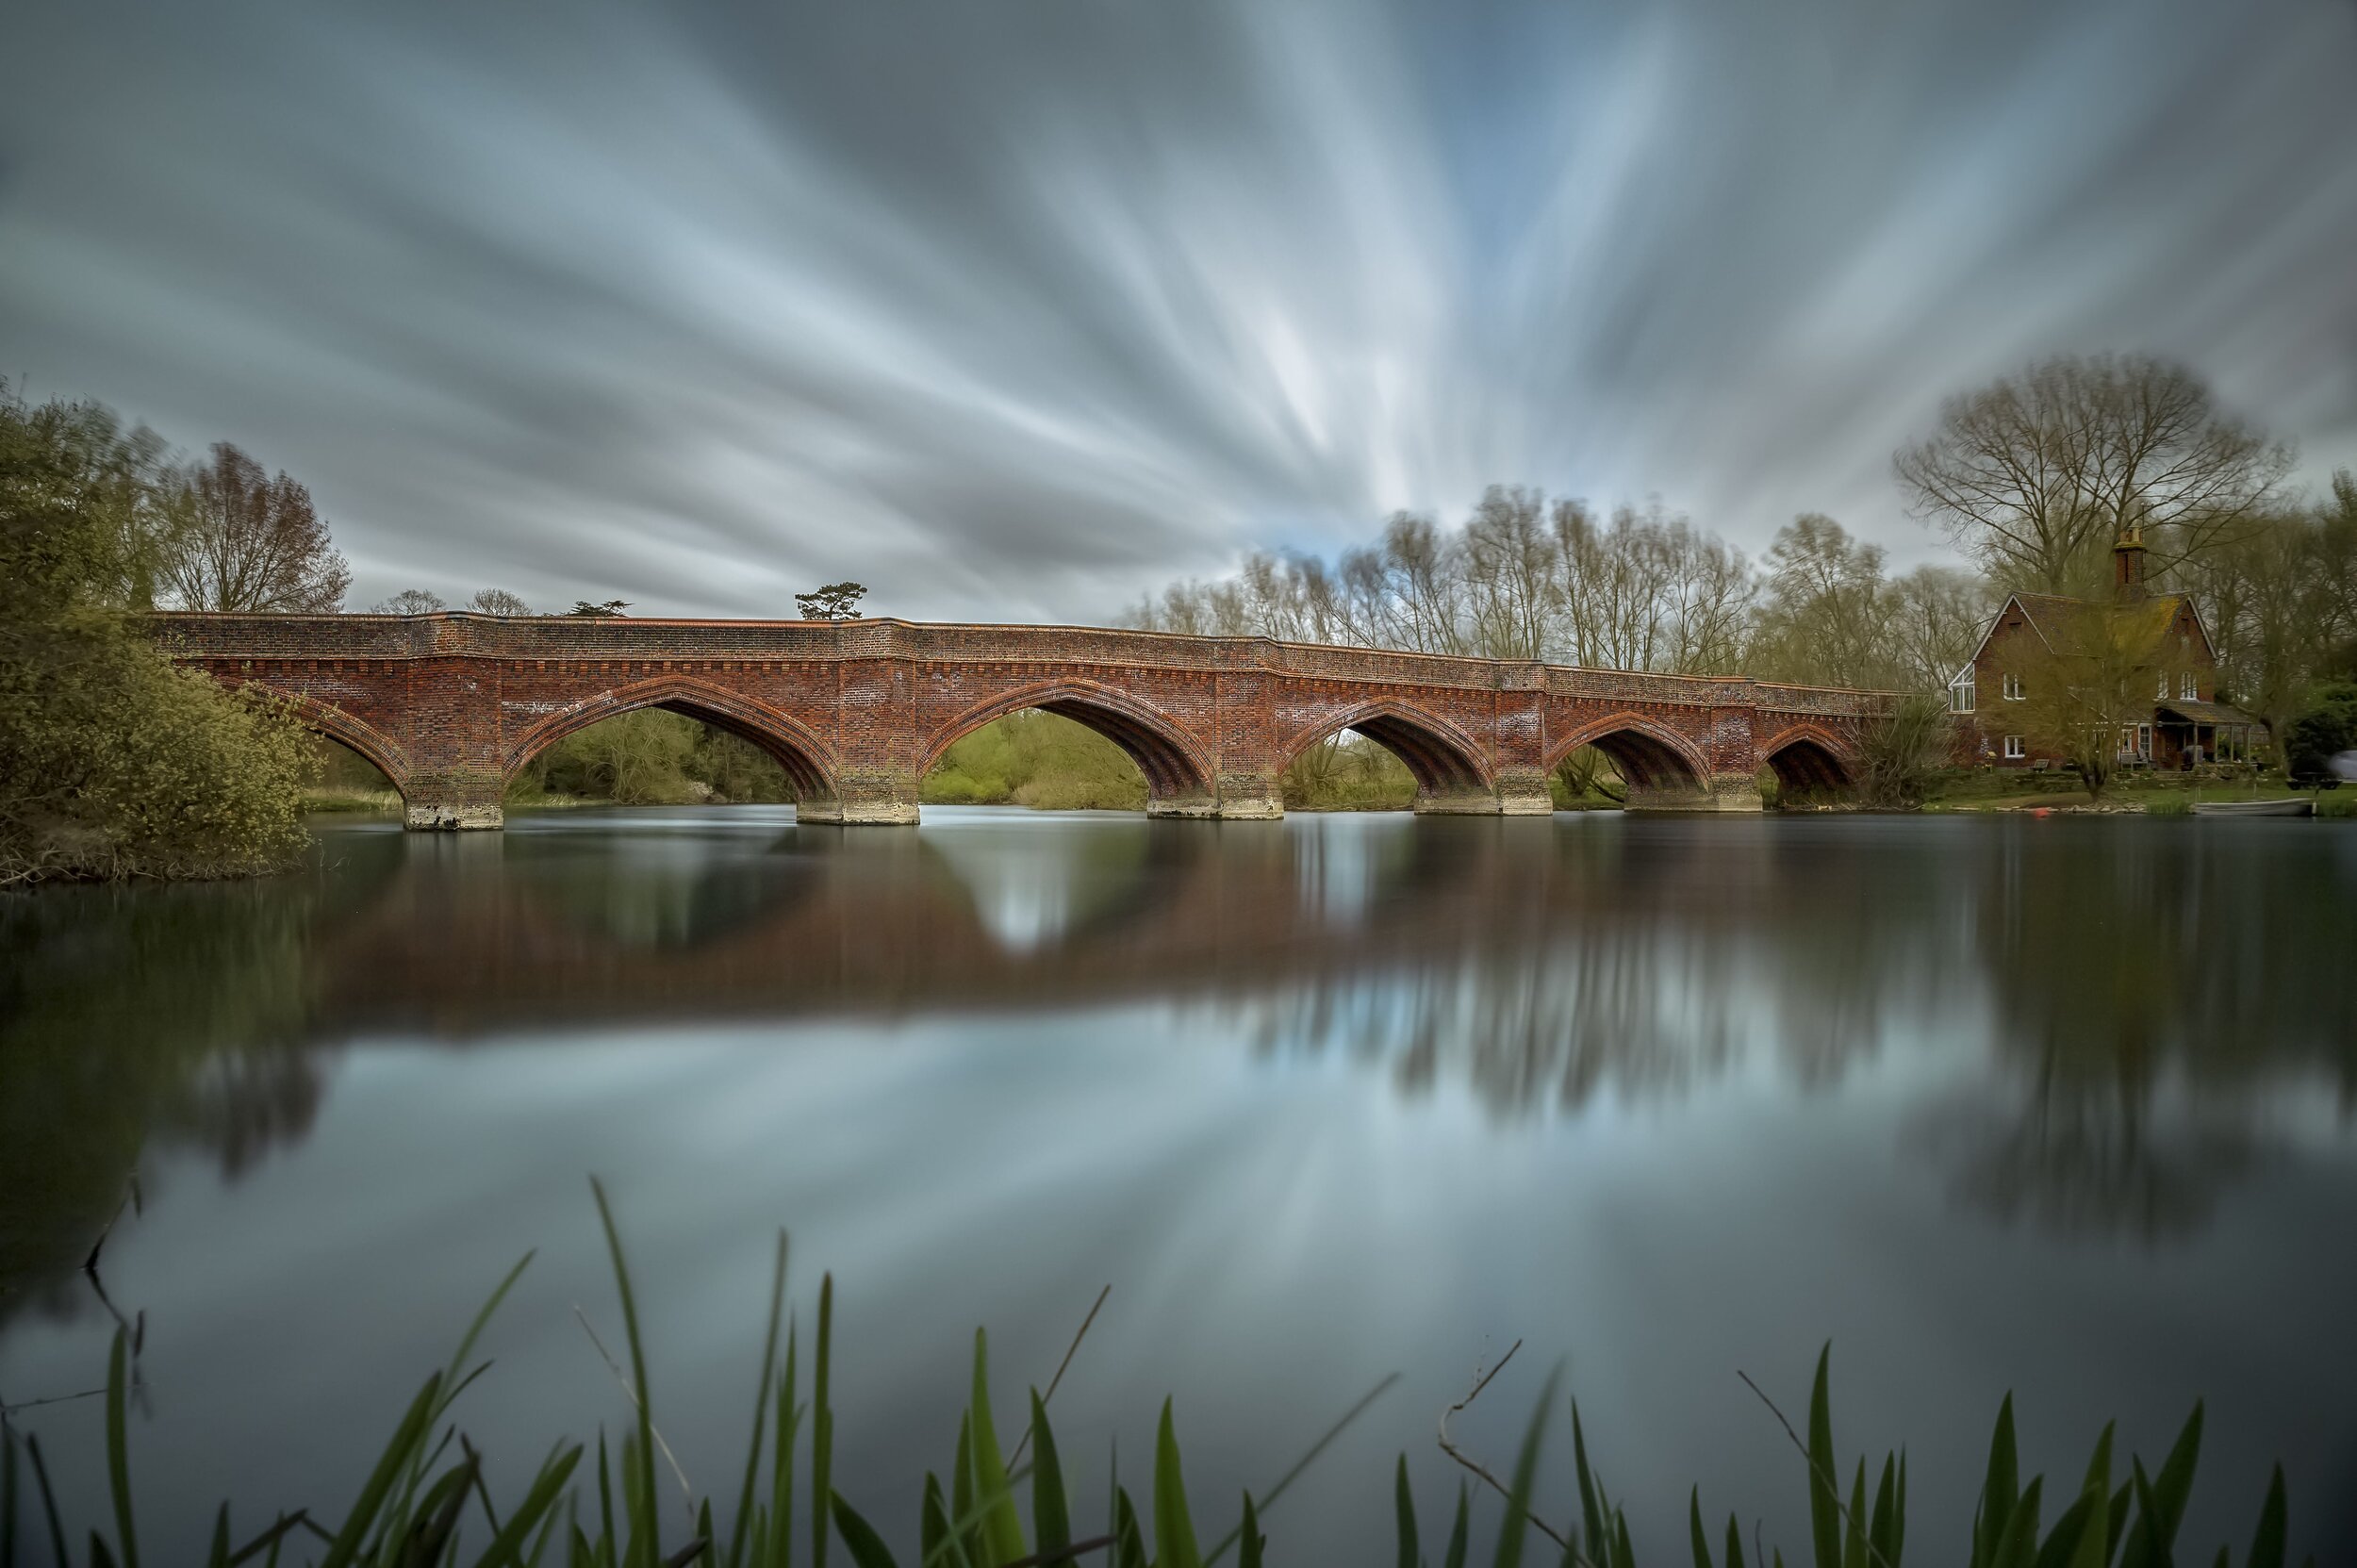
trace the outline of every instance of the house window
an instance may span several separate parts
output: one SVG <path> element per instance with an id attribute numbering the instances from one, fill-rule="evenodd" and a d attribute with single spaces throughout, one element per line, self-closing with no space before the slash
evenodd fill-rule
<path id="1" fill-rule="evenodd" d="M 2163 670 L 2159 673 L 2156 693 L 2156 701 L 2167 701 L 2169 696 L 2169 679 L 2167 671 Z"/>
<path id="2" fill-rule="evenodd" d="M 2026 754 L 2022 735 L 2008 735 L 2003 738 L 2003 755 L 2006 759 L 2015 760 L 2022 759 Z"/>
<path id="3" fill-rule="evenodd" d="M 1972 666 L 1967 664 L 1949 684 L 1949 707 L 1953 714 L 1972 714 L 1976 707 L 1976 688 L 1975 672 Z"/>
<path id="4" fill-rule="evenodd" d="M 2003 676 L 2003 696 L 2007 701 L 2019 701 L 2022 699 L 2022 691 L 2020 678 L 2017 675 L 2007 674 Z"/>
<path id="5" fill-rule="evenodd" d="M 2186 671 L 2181 676 L 2179 696 L 2181 700 L 2190 701 L 2198 699 L 2199 692 L 2197 675 L 2190 671 Z"/>
<path id="6" fill-rule="evenodd" d="M 2152 754 L 2152 727 L 2149 722 L 2136 725 L 2137 734 L 2136 751 L 2139 758 L 2149 762 Z"/>

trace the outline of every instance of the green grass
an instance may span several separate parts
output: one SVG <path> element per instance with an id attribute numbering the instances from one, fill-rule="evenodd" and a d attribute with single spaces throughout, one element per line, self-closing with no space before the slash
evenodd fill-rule
<path id="1" fill-rule="evenodd" d="M 400 816 L 404 808 L 403 799 L 397 791 L 387 788 L 336 787 L 318 784 L 302 792 L 300 809 L 305 813 L 357 814 L 387 816 Z"/>
<path id="2" fill-rule="evenodd" d="M 278 1510 L 264 1529 L 239 1529 L 223 1503 L 207 1544 L 140 1539 L 127 1413 L 129 1337 L 114 1336 L 104 1395 L 111 1531 L 76 1521 L 91 1568 L 137 1568 L 144 1543 L 160 1562 L 276 1563 L 288 1547 L 324 1568 L 566 1563 L 567 1568 L 781 1568 L 847 1560 L 852 1568 L 899 1568 L 880 1531 L 833 1484 L 832 1276 L 821 1279 L 809 1401 L 801 1399 L 799 1326 L 783 1311 L 789 1248 L 780 1232 L 741 1481 L 724 1516 L 709 1495 L 687 1502 L 671 1494 L 622 1235 L 602 1185 L 592 1184 L 624 1324 L 632 1421 L 616 1453 L 569 1438 L 550 1448 L 505 1515 L 495 1513 L 480 1453 L 452 1411 L 488 1363 L 470 1364 L 479 1334 L 532 1261 L 528 1253 L 491 1294 L 445 1367 L 432 1371 L 406 1406 L 365 1483 L 338 1511 Z M 1313 1521 L 1265 1522 L 1294 1478 L 1390 1384 L 1385 1378 L 1272 1485 L 1244 1494 L 1233 1517 L 1189 1495 L 1173 1401 L 1160 1411 L 1146 1508 L 1116 1484 L 1093 1525 L 1078 1521 L 1047 1410 L 1058 1382 L 1018 1403 L 1021 1438 L 1011 1452 L 1000 1443 L 984 1332 L 975 1331 L 969 1393 L 946 1472 L 930 1471 L 908 1516 L 922 1568 L 1039 1568 L 1101 1551 L 1118 1568 L 1212 1568 L 1233 1549 L 1238 1568 L 1258 1568 L 1281 1540 L 1284 1561 L 1331 1561 Z M 2104 1427 L 2078 1481 L 2021 1477 L 2011 1395 L 1999 1408 L 1970 1537 L 1937 1559 L 1986 1568 L 2161 1568 L 2174 1562 L 2205 1419 L 2199 1403 L 2159 1463 L 2117 1456 L 2114 1427 Z M 1473 1505 L 1499 1508 L 1492 1568 L 1516 1568 L 1529 1555 L 1587 1568 L 1636 1568 L 1635 1532 L 1603 1487 L 1575 1399 L 1569 1410 L 1579 1517 L 1556 1525 L 1532 1507 L 1556 1400 L 1552 1375 L 1534 1407 L 1506 1483 L 1441 1437 L 1471 1478 L 1459 1477 L 1437 1552 L 1428 1550 L 1404 1454 L 1392 1471 L 1389 1504 L 1400 1564 L 1465 1568 Z M 1904 1450 L 1845 1471 L 1832 1428 L 1829 1345 L 1818 1360 L 1804 1439 L 1788 1424 L 1810 1528 L 1791 1560 L 1818 1568 L 1902 1568 L 1907 1539 L 1908 1463 Z M 0 1562 L 39 1535 L 58 1563 L 74 1561 L 39 1442 L 0 1422 Z M 1654 1561 L 1689 1556 L 1696 1568 L 1747 1568 L 1740 1521 L 1731 1515 L 1719 1546 L 1693 1492 L 1683 1539 L 1657 1550 Z M 2217 1550 L 2219 1568 L 2283 1568 L 2288 1515 L 2281 1466 L 2276 1467 L 2248 1551 Z M 798 1477 L 806 1477 L 807 1553 L 795 1529 Z M 1753 1568 L 1782 1568 L 1782 1547 L 1749 1558 Z"/>

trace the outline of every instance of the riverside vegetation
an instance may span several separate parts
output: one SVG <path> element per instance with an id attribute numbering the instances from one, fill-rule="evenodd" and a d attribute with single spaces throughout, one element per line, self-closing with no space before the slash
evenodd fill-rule
<path id="1" fill-rule="evenodd" d="M 229 694 L 202 673 L 175 669 L 149 639 L 139 619 L 163 584 L 204 585 L 217 524 L 298 532 L 309 507 L 282 476 L 274 487 L 232 448 L 192 475 L 165 462 L 161 442 L 145 429 L 126 429 L 101 405 L 53 402 L 35 408 L 0 382 L 0 886 L 51 880 L 244 875 L 292 866 L 308 843 L 298 815 L 301 791 L 314 775 L 313 752 L 302 730 L 271 704 Z M 312 576 L 296 575 L 288 592 L 318 590 L 318 572 L 341 569 L 314 561 Z"/>
<path id="2" fill-rule="evenodd" d="M 823 1568 L 835 1545 L 855 1568 L 898 1568 L 898 1559 L 867 1516 L 832 1485 L 836 1397 L 832 1384 L 832 1279 L 821 1279 L 808 1398 L 801 1394 L 799 1327 L 783 1313 L 788 1246 L 779 1234 L 750 1437 L 733 1508 L 691 1496 L 673 1524 L 639 1321 L 620 1234 L 602 1185 L 592 1182 L 624 1323 L 632 1424 L 612 1454 L 602 1430 L 585 1478 L 585 1443 L 559 1441 L 503 1514 L 494 1503 L 489 1464 L 452 1415 L 457 1398 L 488 1366 L 470 1362 L 479 1335 L 532 1259 L 519 1261 L 469 1327 L 448 1364 L 425 1378 L 356 1494 L 339 1517 L 279 1510 L 266 1528 L 242 1540 L 223 1501 L 200 1559 L 214 1568 L 317 1550 L 323 1568 L 566 1563 L 570 1568 L 785 1568 L 798 1560 Z M 1001 1445 L 988 1378 L 987 1337 L 976 1330 L 971 1383 L 947 1474 L 929 1472 L 913 1515 L 921 1568 L 1038 1568 L 1099 1553 L 1117 1568 L 1211 1568 L 1233 1550 L 1238 1568 L 1318 1559 L 1313 1524 L 1286 1540 L 1262 1525 L 1293 1480 L 1389 1383 L 1378 1386 L 1261 1494 L 1244 1493 L 1233 1517 L 1189 1499 L 1171 1399 L 1161 1409 L 1145 1507 L 1115 1478 L 1094 1530 L 1080 1526 L 1047 1410 L 1063 1374 L 1029 1393 L 1014 1450 Z M 2080 1480 L 2022 1479 L 2010 1395 L 1999 1408 L 1963 1560 L 1974 1568 L 2157 1568 L 2172 1562 L 2199 1458 L 2204 1415 L 2199 1403 L 2158 1466 L 2117 1456 L 2115 1426 L 2102 1428 Z M 1431 1562 L 1461 1568 L 1469 1560 L 1475 1495 L 1497 1514 L 1490 1560 L 1498 1568 L 1549 1559 L 1582 1568 L 1634 1568 L 1639 1560 L 1628 1517 L 1604 1489 L 1575 1399 L 1569 1408 L 1578 1516 L 1557 1527 L 1534 1507 L 1542 1446 L 1556 1412 L 1558 1375 L 1548 1377 L 1504 1482 L 1442 1434 L 1442 1448 L 1467 1470 L 1437 1537 L 1421 1525 L 1404 1453 L 1393 1469 L 1390 1497 L 1400 1568 Z M 1908 1542 L 1908 1463 L 1904 1450 L 1844 1470 L 1832 1430 L 1829 1345 L 1817 1363 L 1804 1438 L 1786 1422 L 1807 1500 L 1808 1541 L 1793 1560 L 1818 1568 L 1901 1568 Z M 91 1527 L 84 1560 L 94 1568 L 136 1568 L 141 1559 L 127 1419 L 136 1339 L 126 1328 L 114 1336 L 104 1393 L 111 1533 Z M 58 1564 L 74 1560 L 41 1444 L 0 1420 L 0 1564 L 40 1535 Z M 1709 1529 L 1696 1490 L 1679 1545 L 1697 1568 L 1783 1568 L 1783 1547 L 1746 1546 L 1740 1519 Z M 2283 1568 L 2289 1516 L 2280 1464 L 2264 1497 L 2249 1549 L 2217 1548 L 2217 1568 Z M 173 1542 L 163 1560 L 199 1561 L 196 1542 Z M 807 1477 L 807 1513 L 797 1527 L 796 1491 Z M 1494 1367 L 1452 1411 L 1470 1404 L 1497 1374 Z"/>

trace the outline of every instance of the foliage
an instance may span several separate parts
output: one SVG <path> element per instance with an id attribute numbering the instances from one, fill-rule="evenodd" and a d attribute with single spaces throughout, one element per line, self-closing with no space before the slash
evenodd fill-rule
<path id="1" fill-rule="evenodd" d="M 2319 688 L 2311 705 L 2287 726 L 2283 750 L 2287 774 L 2296 781 L 2306 781 L 2329 776 L 2329 760 L 2337 753 L 2357 749 L 2357 683 L 2340 683 Z"/>
<path id="2" fill-rule="evenodd" d="M 568 616 L 587 619 L 619 619 L 632 603 L 618 598 L 600 602 L 577 600 L 572 607 L 564 613 Z"/>
<path id="3" fill-rule="evenodd" d="M 1923 803 L 1949 757 L 1953 728 L 1944 701 L 1922 694 L 1902 699 L 1890 714 L 1867 727 L 1859 738 L 1857 780 L 1860 800 L 1869 806 L 1891 809 L 1915 809 Z"/>
<path id="4" fill-rule="evenodd" d="M 191 610 L 328 613 L 339 609 L 351 578 L 347 563 L 333 545 L 328 523 L 318 516 L 307 488 L 282 471 L 273 477 L 230 442 L 215 443 L 210 461 L 164 476 L 173 526 L 160 537 L 160 579 L 179 606 Z"/>
<path id="5" fill-rule="evenodd" d="M 207 1560 L 224 1568 L 278 1549 L 298 1529 L 321 1542 L 326 1565 L 538 1564 L 552 1544 L 572 1568 L 657 1568 L 658 1563 L 786 1568 L 797 1559 L 797 1471 L 808 1477 L 808 1563 L 823 1566 L 838 1540 L 853 1568 L 898 1568 L 883 1536 L 833 1484 L 832 1279 L 820 1281 L 809 1400 L 801 1399 L 799 1329 L 784 1311 L 789 1244 L 780 1231 L 743 1475 L 723 1532 L 710 1496 L 684 1499 L 672 1525 L 638 1314 L 621 1237 L 602 1186 L 592 1180 L 628 1345 L 631 1422 L 615 1457 L 599 1436 L 593 1508 L 576 1478 L 587 1445 L 558 1442 L 504 1518 L 493 1512 L 481 1453 L 450 1412 L 486 1365 L 470 1363 L 477 1338 L 533 1259 L 528 1253 L 491 1294 L 446 1366 L 426 1378 L 358 1493 L 333 1528 L 298 1509 L 239 1546 L 227 1502 L 218 1509 Z M 1100 1550 L 1125 1568 L 1210 1568 L 1234 1547 L 1243 1568 L 1262 1564 L 1270 1543 L 1261 1524 L 1292 1480 L 1368 1402 L 1364 1400 L 1261 1497 L 1244 1494 L 1238 1522 L 1208 1547 L 1187 1488 L 1171 1400 L 1159 1412 L 1146 1510 L 1116 1482 L 1097 1534 L 1080 1537 L 1045 1395 L 1032 1388 L 1013 1460 L 998 1439 L 984 1332 L 976 1330 L 969 1395 L 960 1417 L 947 1486 L 931 1471 L 912 1512 L 920 1564 L 1001 1568 L 1065 1562 Z M 2199 1458 L 2204 1412 L 2198 1403 L 2166 1457 L 2150 1471 L 2138 1456 L 2116 1465 L 2114 1426 L 2105 1426 L 2077 1488 L 2058 1488 L 2050 1526 L 2044 1476 L 2022 1480 L 2010 1394 L 2000 1406 L 1969 1542 L 1970 1568 L 2043 1564 L 2158 1568 L 2172 1561 Z M 1887 1454 L 1871 1493 L 1866 1458 L 1858 1458 L 1845 1501 L 1831 1418 L 1829 1345 L 1818 1361 L 1802 1449 L 1811 1551 L 1794 1560 L 1820 1568 L 1903 1568 L 1909 1471 L 1904 1453 Z M 1570 1406 L 1579 1518 L 1558 1530 L 1532 1508 L 1557 1378 L 1550 1377 L 1531 1414 L 1507 1485 L 1475 1470 L 1505 1500 L 1490 1561 L 1497 1568 L 1519 1568 L 1533 1530 L 1554 1541 L 1567 1565 L 1636 1568 L 1632 1529 L 1591 1462 L 1576 1400 Z M 89 1563 L 135 1567 L 140 1559 L 128 1437 L 131 1335 L 119 1329 L 111 1347 L 104 1395 L 112 1536 L 91 1529 Z M 0 1428 L 0 1543 L 45 1527 L 57 1562 L 72 1560 L 39 1443 L 25 1441 L 34 1486 L 19 1487 L 18 1437 Z M 2282 1467 L 2275 1468 L 2242 1568 L 2283 1568 L 2289 1520 Z M 1741 1527 L 1732 1515 L 1718 1557 L 1695 1490 L 1690 1495 L 1686 1545 L 1697 1568 L 1744 1568 Z M 1391 1507 L 1401 1563 L 1426 1560 L 1404 1454 L 1393 1473 Z M 1461 1481 L 1439 1562 L 1460 1568 L 1468 1559 L 1470 1494 Z M 460 1527 L 479 1504 L 487 1539 L 470 1553 Z M 811 1442 L 806 1468 L 799 1462 L 805 1422 Z M 1028 1480 L 1030 1528 L 1017 1497 Z"/>
<path id="6" fill-rule="evenodd" d="M 1404 810 L 1414 804 L 1416 781 L 1404 763 L 1381 744 L 1351 732 L 1338 732 L 1306 749 L 1279 777 L 1279 795 L 1287 810 Z"/>
<path id="7" fill-rule="evenodd" d="M 1027 709 L 983 725 L 953 743 L 923 782 L 921 800 L 930 804 L 1016 804 L 1053 810 L 1095 809 L 1139 810 L 1146 804 L 1146 782 L 1135 764 L 1112 741 L 1072 719 Z"/>
<path id="8" fill-rule="evenodd" d="M 789 780 L 776 760 L 754 744 L 679 714 L 647 708 L 617 716 L 567 735 L 530 760 L 510 786 L 510 799 L 557 796 L 610 801 L 623 805 L 783 801 L 794 798 Z"/>
<path id="9" fill-rule="evenodd" d="M 1558 809 L 1585 809 L 1624 806 L 1626 801 L 1626 784 L 1608 754 L 1592 745 L 1574 748 L 1558 766 L 1547 781 L 1552 798 Z"/>
<path id="10" fill-rule="evenodd" d="M 60 878 L 195 877 L 248 874 L 289 866 L 306 843 L 298 816 L 298 794 L 313 769 L 303 732 L 268 704 L 225 692 L 203 673 L 175 669 L 147 637 L 136 595 L 154 579 L 166 476 L 158 467 L 159 444 L 144 431 L 126 434 L 105 408 L 55 402 L 31 408 L 0 386 L 0 883 Z"/>
<path id="11" fill-rule="evenodd" d="M 860 619 L 862 613 L 858 603 L 867 590 L 861 585 L 849 580 L 823 586 L 808 594 L 796 594 L 795 599 L 799 618 L 808 620 L 849 620 Z"/>
<path id="12" fill-rule="evenodd" d="M 2236 537 L 2267 503 L 2291 466 L 2290 453 L 2218 406 L 2208 386 L 2189 369 L 2147 356 L 2054 357 L 1945 403 L 1937 430 L 1897 454 L 1894 469 L 1918 515 L 1936 523 L 2005 587 L 2059 593 L 2102 571 L 2114 539 L 2138 528 L 2151 543 L 2156 574 L 2200 557 Z"/>
<path id="13" fill-rule="evenodd" d="M 409 616 L 441 612 L 449 607 L 439 596 L 422 588 L 408 588 L 394 594 L 371 606 L 371 613 Z"/>

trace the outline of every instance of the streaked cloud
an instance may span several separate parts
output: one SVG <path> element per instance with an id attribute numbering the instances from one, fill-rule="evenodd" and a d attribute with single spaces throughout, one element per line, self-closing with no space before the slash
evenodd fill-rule
<path id="1" fill-rule="evenodd" d="M 1100 619 L 1175 574 L 1215 571 L 1251 544 L 1332 549 L 1400 505 L 1459 513 L 1493 478 L 1613 501 L 1654 493 L 1754 551 L 1795 510 L 1826 509 L 1912 560 L 1937 546 L 1902 513 L 1887 460 L 1950 393 L 2052 350 L 2157 351 L 2196 363 L 2238 407 L 2300 443 L 2310 477 L 2357 460 L 2357 8 L 2341 0 L 2208 4 L 1398 7 L 1308 5 L 416 6 L 369 11 L 221 0 L 208 5 L 53 4 L 16 21 L 0 72 L 0 361 L 33 392 L 102 396 L 192 448 L 223 436 L 309 481 L 354 562 L 359 601 L 414 583 L 455 598 L 495 582 L 546 603 L 620 595 L 653 612 L 788 614 L 794 589 L 857 575 L 883 612 L 939 617 Z"/>

